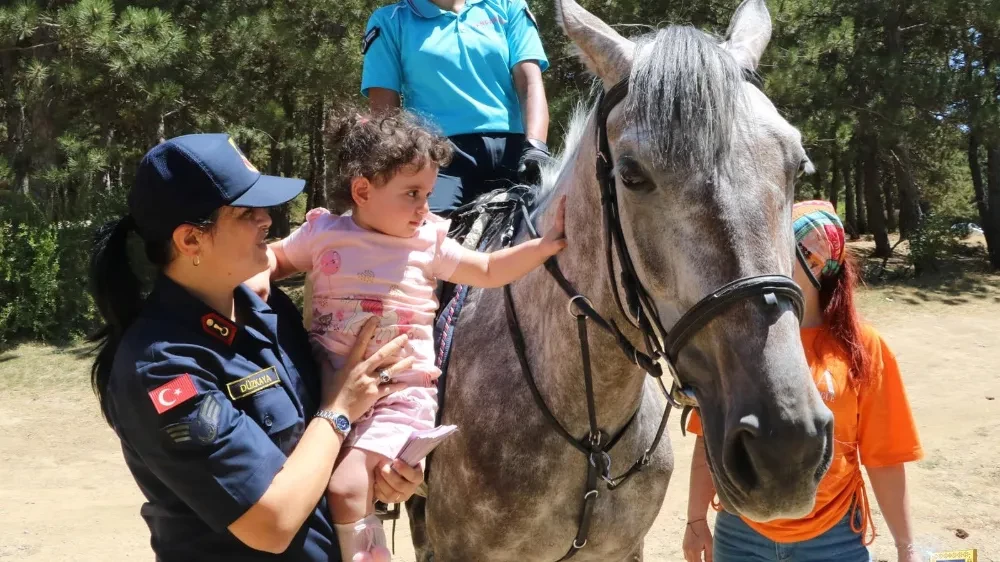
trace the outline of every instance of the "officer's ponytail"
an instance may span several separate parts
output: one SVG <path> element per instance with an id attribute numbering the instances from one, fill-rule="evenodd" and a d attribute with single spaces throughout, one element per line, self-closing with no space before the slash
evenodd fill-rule
<path id="1" fill-rule="evenodd" d="M 97 308 L 104 320 L 104 326 L 88 339 L 98 343 L 98 351 L 91 373 L 92 387 L 99 400 L 102 413 L 110 425 L 112 423 L 108 403 L 106 398 L 113 360 L 125 330 L 132 324 L 138 315 L 143 301 L 140 281 L 132 268 L 128 253 L 128 236 L 135 228 L 135 221 L 129 214 L 119 219 L 111 221 L 99 229 L 95 236 L 90 263 L 89 279 L 91 292 Z"/>
<path id="2" fill-rule="evenodd" d="M 144 302 L 142 283 L 136 273 L 129 258 L 128 245 L 129 234 L 136 231 L 136 223 L 130 214 L 103 225 L 96 233 L 91 255 L 89 275 L 90 290 L 97 308 L 104 320 L 104 326 L 87 339 L 97 343 L 97 356 L 91 370 L 91 381 L 93 389 L 98 397 L 102 413 L 109 424 L 114 425 L 106 397 L 113 362 L 120 343 L 127 329 L 138 317 Z M 175 256 L 172 239 L 163 240 L 144 240 L 144 251 L 146 258 L 157 270 L 163 270 Z M 205 231 L 211 231 L 216 225 L 220 212 L 218 208 L 206 216 L 186 223 Z"/>

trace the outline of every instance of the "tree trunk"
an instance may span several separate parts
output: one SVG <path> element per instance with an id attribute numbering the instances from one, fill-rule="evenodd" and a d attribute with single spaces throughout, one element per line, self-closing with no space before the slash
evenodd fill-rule
<path id="1" fill-rule="evenodd" d="M 886 161 L 880 158 L 879 164 L 881 187 L 884 197 L 886 224 L 886 228 L 888 232 L 895 232 L 897 228 L 896 201 L 895 184 L 892 173 L 891 161 Z"/>
<path id="2" fill-rule="evenodd" d="M 307 208 L 327 207 L 326 186 L 326 167 L 324 145 L 324 139 L 326 116 L 325 101 L 319 98 L 314 104 L 311 111 L 309 155 L 308 192 Z"/>
<path id="3" fill-rule="evenodd" d="M 845 229 L 852 240 L 857 240 L 860 235 L 858 228 L 858 218 L 852 166 L 849 159 L 842 159 L 843 175 L 845 191 L 844 195 L 845 209 Z"/>
<path id="4" fill-rule="evenodd" d="M 912 165 L 908 149 L 902 141 L 897 144 L 893 160 L 896 183 L 899 196 L 899 230 L 901 239 L 908 238 L 918 228 L 922 218 L 920 206 L 920 195 L 912 175 Z"/>
<path id="5" fill-rule="evenodd" d="M 886 98 L 886 114 L 889 120 L 885 138 L 891 163 L 885 170 L 893 170 L 894 182 L 886 178 L 886 200 L 887 224 L 890 231 L 897 230 L 896 210 L 899 210 L 898 225 L 900 236 L 904 238 L 913 232 L 920 220 L 920 194 L 913 177 L 906 137 L 905 118 L 902 110 L 906 87 L 905 48 L 902 28 L 909 23 L 906 2 L 897 1 L 885 12 L 883 26 L 886 53 L 889 59 Z"/>
<path id="6" fill-rule="evenodd" d="M 812 199 L 817 200 L 821 200 L 824 196 L 823 181 L 826 175 L 826 162 L 825 157 L 821 156 L 815 161 L 816 169 L 813 175 L 813 186 L 814 190 Z"/>
<path id="7" fill-rule="evenodd" d="M 875 240 L 876 245 L 874 257 L 886 258 L 891 255 L 891 249 L 886 228 L 885 210 L 882 198 L 883 189 L 880 184 L 878 142 L 877 138 L 870 134 L 865 144 L 864 182 L 867 207 L 867 221 Z"/>
<path id="8" fill-rule="evenodd" d="M 832 175 L 828 193 L 828 199 L 836 210 L 838 205 L 841 177 L 840 152 L 838 148 L 835 146 L 831 157 Z"/>
<path id="9" fill-rule="evenodd" d="M 858 142 L 857 152 L 854 164 L 854 183 L 856 204 L 857 228 L 857 234 L 859 235 L 870 233 L 869 224 L 867 217 L 866 192 L 864 174 L 864 148 Z"/>
<path id="10" fill-rule="evenodd" d="M 271 151 L 271 165 L 275 170 L 274 175 L 280 175 L 284 177 L 292 177 L 294 173 L 293 144 L 295 109 L 294 100 L 287 91 L 282 98 L 282 103 L 284 111 L 284 125 L 280 134 L 282 145 L 272 140 Z M 272 225 L 269 234 L 274 237 L 283 238 L 289 235 L 291 231 L 290 202 L 275 208 L 272 212 Z"/>
<path id="11" fill-rule="evenodd" d="M 970 132 L 968 151 L 968 158 L 978 213 L 980 218 L 980 224 L 986 238 L 987 248 L 992 261 L 993 254 L 1000 253 L 1000 242 L 994 229 L 991 218 L 989 206 L 989 194 L 985 185 L 979 156 L 980 142 L 980 132 L 974 128 Z"/>
<path id="12" fill-rule="evenodd" d="M 987 222 L 989 226 L 984 228 L 984 233 L 988 227 L 994 237 L 994 242 L 996 242 L 997 235 L 1000 231 L 1000 142 L 992 140 L 987 143 L 987 194 L 988 218 Z M 991 266 L 996 269 L 1000 269 L 1000 247 L 995 243 L 988 248 Z"/>

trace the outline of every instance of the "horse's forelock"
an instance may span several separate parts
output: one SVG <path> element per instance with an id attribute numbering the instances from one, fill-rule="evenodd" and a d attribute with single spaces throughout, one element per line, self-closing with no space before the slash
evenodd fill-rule
<path id="1" fill-rule="evenodd" d="M 723 50 L 716 39 L 706 33 L 689 26 L 670 26 L 637 40 L 637 56 L 631 72 L 630 94 L 626 101 L 627 119 L 642 131 L 651 157 L 656 159 L 655 164 L 671 168 L 679 167 L 693 171 L 710 172 L 723 162 L 731 144 L 742 96 L 742 72 L 735 59 Z"/>

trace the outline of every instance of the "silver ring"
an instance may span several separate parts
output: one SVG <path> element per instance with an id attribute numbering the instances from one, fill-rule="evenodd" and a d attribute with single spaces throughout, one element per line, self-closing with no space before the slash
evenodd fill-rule
<path id="1" fill-rule="evenodd" d="M 379 382 L 382 385 L 389 384 L 392 380 L 390 375 L 388 369 L 383 369 L 378 372 Z"/>

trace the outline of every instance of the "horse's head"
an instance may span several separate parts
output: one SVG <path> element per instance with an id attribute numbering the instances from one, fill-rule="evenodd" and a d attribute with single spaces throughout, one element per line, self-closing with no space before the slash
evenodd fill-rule
<path id="1" fill-rule="evenodd" d="M 795 178 L 809 164 L 798 131 L 783 119 L 765 95 L 743 77 L 755 70 L 771 35 L 770 17 L 763 0 L 746 0 L 736 12 L 725 43 L 691 27 L 670 27 L 635 41 L 627 40 L 572 0 L 557 0 L 557 18 L 587 66 L 603 81 L 606 90 L 625 78 L 630 80 L 629 94 L 607 117 L 607 136 L 613 164 L 622 234 L 639 279 L 666 329 L 705 296 L 736 279 L 766 274 L 792 274 L 793 246 L 790 214 Z M 695 390 L 703 422 L 708 455 L 719 497 L 728 508 L 756 520 L 803 516 L 813 508 L 816 486 L 829 465 L 832 452 L 832 417 L 813 384 L 801 345 L 797 319 L 789 301 L 769 302 L 761 296 L 742 299 L 715 316 L 680 349 L 676 365 L 683 379 Z"/>

